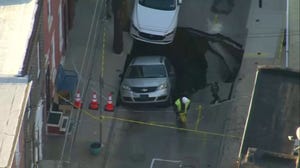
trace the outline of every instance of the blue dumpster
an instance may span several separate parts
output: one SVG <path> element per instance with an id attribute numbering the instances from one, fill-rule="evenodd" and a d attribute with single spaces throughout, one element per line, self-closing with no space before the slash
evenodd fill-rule
<path id="1" fill-rule="evenodd" d="M 67 91 L 70 95 L 74 95 L 75 94 L 75 90 L 78 82 L 78 75 L 75 71 L 71 70 L 67 70 L 62 67 L 62 65 L 59 65 L 58 70 L 58 72 L 56 78 L 56 86 L 57 92 L 62 91 Z"/>

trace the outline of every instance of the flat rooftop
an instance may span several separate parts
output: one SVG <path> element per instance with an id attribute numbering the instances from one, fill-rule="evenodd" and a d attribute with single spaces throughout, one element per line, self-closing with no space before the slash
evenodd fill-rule
<path id="1" fill-rule="evenodd" d="M 260 150 L 268 151 L 281 154 L 291 154 L 293 147 L 293 142 L 288 140 L 288 136 L 291 135 L 295 136 L 295 132 L 300 123 L 300 104 L 299 106 L 300 98 L 300 73 L 292 70 L 268 67 L 264 66 L 258 68 L 255 87 L 253 92 L 252 101 L 249 112 L 248 120 L 245 127 L 245 133 L 241 148 L 241 156 L 245 156 L 249 148 L 256 148 Z"/>
<path id="2" fill-rule="evenodd" d="M 0 0 L 0 61 L 0 75 L 17 75 L 21 72 L 23 65 L 24 60 L 26 53 L 29 40 L 31 36 L 35 18 L 35 14 L 37 9 L 37 0 Z"/>
<path id="3" fill-rule="evenodd" d="M 0 0 L 0 105 L 1 109 L 0 114 L 0 167 L 11 167 L 14 157 L 19 136 L 23 121 L 23 118 L 31 86 L 31 82 L 28 82 L 28 77 L 16 77 L 20 76 L 23 68 L 23 64 L 26 54 L 30 37 L 31 37 L 34 24 L 36 11 L 38 6 L 38 0 Z"/>
<path id="4" fill-rule="evenodd" d="M 1 92 L 0 101 L 1 112 L 0 123 L 0 167 L 10 167 L 11 164 L 14 157 L 16 146 L 21 128 L 26 106 L 27 106 L 27 102 L 30 90 L 31 85 L 26 77 L 0 77 L 0 94 Z"/>

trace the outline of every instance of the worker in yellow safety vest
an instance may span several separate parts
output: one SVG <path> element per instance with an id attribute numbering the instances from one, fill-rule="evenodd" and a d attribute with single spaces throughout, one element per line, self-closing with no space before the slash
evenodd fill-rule
<path id="1" fill-rule="evenodd" d="M 175 104 L 174 109 L 174 110 L 176 114 L 176 120 L 181 122 L 182 123 L 186 123 L 187 119 L 187 112 L 190 106 L 191 100 L 188 98 L 184 96 L 179 98 L 175 101 L 174 106 Z"/>

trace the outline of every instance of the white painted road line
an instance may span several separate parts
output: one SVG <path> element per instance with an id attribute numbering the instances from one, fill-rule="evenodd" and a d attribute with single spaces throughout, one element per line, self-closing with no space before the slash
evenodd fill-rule
<path id="1" fill-rule="evenodd" d="M 153 158 L 151 162 L 150 168 L 153 168 L 155 161 L 166 162 L 178 164 L 182 164 L 182 161 L 178 160 L 169 160 L 157 158 Z"/>

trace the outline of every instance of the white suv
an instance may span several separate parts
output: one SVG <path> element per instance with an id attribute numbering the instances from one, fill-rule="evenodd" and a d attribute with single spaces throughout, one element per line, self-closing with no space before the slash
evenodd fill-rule
<path id="1" fill-rule="evenodd" d="M 132 37 L 138 40 L 150 43 L 159 44 L 168 44 L 172 42 L 174 38 L 176 30 L 179 10 L 182 0 L 135 0 L 135 2 L 133 10 L 131 26 L 130 31 Z"/>

